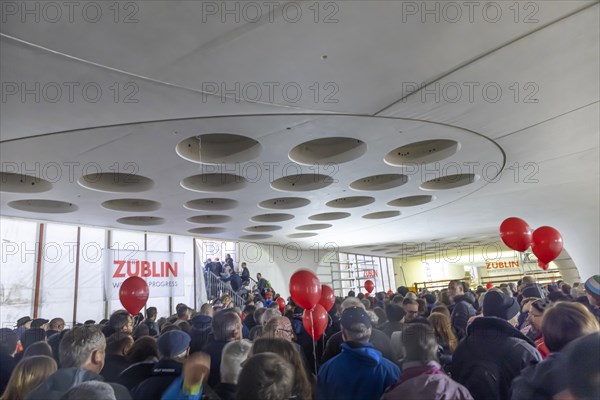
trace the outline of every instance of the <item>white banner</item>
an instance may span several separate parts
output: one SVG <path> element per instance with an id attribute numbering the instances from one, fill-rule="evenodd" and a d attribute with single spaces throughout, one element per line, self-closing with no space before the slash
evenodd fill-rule
<path id="1" fill-rule="evenodd" d="M 119 290 L 122 283 L 131 276 L 138 276 L 144 279 L 149 286 L 149 298 L 184 296 L 184 253 L 151 251 L 104 249 L 104 291 L 106 300 L 119 300 Z"/>

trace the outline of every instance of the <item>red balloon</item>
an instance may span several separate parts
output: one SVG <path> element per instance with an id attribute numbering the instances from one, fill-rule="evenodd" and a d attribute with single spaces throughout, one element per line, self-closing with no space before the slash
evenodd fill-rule
<path id="1" fill-rule="evenodd" d="M 367 280 L 366 282 L 365 280 L 364 286 L 365 290 L 369 293 L 371 293 L 374 289 L 374 285 L 373 281 L 369 280 Z"/>
<path id="2" fill-rule="evenodd" d="M 323 306 L 327 312 L 328 311 L 333 307 L 333 306 L 335 302 L 335 296 L 333 290 L 330 286 L 326 285 L 322 285 L 321 288 L 321 296 L 319 302 L 319 304 Z"/>
<path id="3" fill-rule="evenodd" d="M 149 289 L 145 280 L 137 276 L 131 276 L 124 281 L 120 287 L 119 294 L 120 302 L 129 313 L 133 315 L 137 315 L 147 302 L 149 295 Z"/>
<path id="4" fill-rule="evenodd" d="M 486 285 L 486 289 L 491 289 L 493 286 L 493 284 L 491 283 L 487 283 Z"/>
<path id="5" fill-rule="evenodd" d="M 548 269 L 549 265 L 547 263 L 543 263 L 542 261 L 538 259 L 538 265 L 542 270 L 546 271 Z"/>
<path id="6" fill-rule="evenodd" d="M 387 291 L 387 294 L 391 296 L 391 294 L 392 296 L 394 292 L 390 289 L 390 290 Z"/>
<path id="7" fill-rule="evenodd" d="M 542 226 L 534 231 L 532 237 L 532 251 L 542 263 L 547 264 L 557 258 L 563 248 L 563 239 L 559 232 L 555 229 L 549 226 Z"/>
<path id="8" fill-rule="evenodd" d="M 313 310 L 305 309 L 303 315 L 303 324 L 304 328 L 308 333 L 316 341 L 318 341 L 324 333 L 328 323 L 328 316 L 327 312 L 323 306 L 317 303 Z M 310 319 L 312 314 L 312 320 Z"/>
<path id="9" fill-rule="evenodd" d="M 279 309 L 281 313 L 283 313 L 285 309 L 286 304 L 285 300 L 281 297 L 278 297 L 276 300 L 279 306 Z"/>
<path id="10" fill-rule="evenodd" d="M 521 252 L 527 250 L 532 243 L 532 231 L 528 224 L 522 219 L 514 217 L 511 217 L 504 220 L 500 226 L 500 236 L 503 242 L 511 249 Z"/>
<path id="11" fill-rule="evenodd" d="M 289 287 L 291 296 L 293 300 L 297 305 L 306 310 L 312 310 L 321 298 L 321 285 L 319 280 L 313 272 L 308 270 L 299 270 L 292 275 L 290 279 L 290 285 Z"/>
<path id="12" fill-rule="evenodd" d="M 365 292 L 365 298 L 368 298 L 370 295 L 371 294 L 367 292 L 366 294 Z"/>

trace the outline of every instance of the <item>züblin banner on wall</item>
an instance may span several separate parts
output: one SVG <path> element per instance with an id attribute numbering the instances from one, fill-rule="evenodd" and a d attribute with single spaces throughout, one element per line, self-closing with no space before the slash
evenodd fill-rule
<path id="1" fill-rule="evenodd" d="M 106 249 L 104 260 L 104 291 L 106 300 L 119 300 L 119 288 L 125 280 L 132 276 L 139 276 L 147 282 L 149 289 L 149 298 L 184 296 L 184 253 L 130 250 Z"/>

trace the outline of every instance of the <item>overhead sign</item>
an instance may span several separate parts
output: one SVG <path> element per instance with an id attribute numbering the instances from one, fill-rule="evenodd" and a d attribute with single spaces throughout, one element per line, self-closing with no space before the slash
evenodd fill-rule
<path id="1" fill-rule="evenodd" d="M 147 282 L 149 289 L 149 298 L 184 296 L 184 253 L 148 251 L 134 251 L 128 250 L 106 249 L 104 260 L 104 291 L 106 300 L 119 300 L 119 288 L 125 280 L 132 276 L 139 276 Z"/>
<path id="2" fill-rule="evenodd" d="M 509 261 L 491 262 L 489 261 L 485 263 L 488 270 L 493 269 L 510 269 L 515 268 L 519 269 L 520 267 L 520 262 L 518 261 Z"/>

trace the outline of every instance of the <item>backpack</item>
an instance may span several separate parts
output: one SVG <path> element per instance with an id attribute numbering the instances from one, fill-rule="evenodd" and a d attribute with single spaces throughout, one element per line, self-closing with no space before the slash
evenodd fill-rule
<path id="1" fill-rule="evenodd" d="M 471 360 L 467 369 L 460 382 L 463 386 L 467 387 L 471 394 L 475 400 L 500 400 L 506 398 L 506 395 L 502 396 L 501 391 L 506 391 L 502 386 L 500 370 L 499 365 L 495 362 L 491 360 Z"/>

